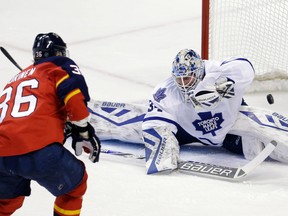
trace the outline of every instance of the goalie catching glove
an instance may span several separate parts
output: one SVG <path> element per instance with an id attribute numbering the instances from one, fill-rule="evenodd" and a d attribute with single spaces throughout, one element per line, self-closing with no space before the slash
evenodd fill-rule
<path id="1" fill-rule="evenodd" d="M 234 96 L 235 95 L 234 88 L 234 84 L 235 82 L 230 79 L 225 77 L 220 77 L 216 82 L 216 88 L 217 92 L 221 95 L 222 98 L 230 98 Z"/>
<path id="2" fill-rule="evenodd" d="M 191 99 L 194 103 L 196 108 L 197 107 L 198 107 L 206 109 L 213 108 L 217 106 L 223 98 L 230 98 L 234 96 L 234 82 L 232 81 L 228 81 L 227 78 L 220 79 L 215 82 L 215 85 L 204 85 L 201 81 L 196 88 L 190 95 Z"/>
<path id="3" fill-rule="evenodd" d="M 69 128 L 70 127 L 71 127 L 72 147 L 74 149 L 76 157 L 77 156 L 81 156 L 82 152 L 84 148 L 85 152 L 90 153 L 89 158 L 93 163 L 98 162 L 101 149 L 101 143 L 98 137 L 96 136 L 95 131 L 92 125 L 91 125 L 88 121 L 87 126 L 83 127 L 78 126 L 71 123 L 67 123 Z"/>

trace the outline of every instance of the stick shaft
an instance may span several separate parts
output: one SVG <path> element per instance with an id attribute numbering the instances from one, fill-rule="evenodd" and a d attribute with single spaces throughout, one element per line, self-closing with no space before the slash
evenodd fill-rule
<path id="1" fill-rule="evenodd" d="M 16 66 L 19 70 L 23 70 L 22 69 L 19 65 L 8 52 L 4 47 L 0 47 L 1 52 L 9 59 L 12 64 Z"/>

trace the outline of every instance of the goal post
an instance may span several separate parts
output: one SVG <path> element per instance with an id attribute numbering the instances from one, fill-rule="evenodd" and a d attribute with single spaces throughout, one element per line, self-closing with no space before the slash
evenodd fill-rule
<path id="1" fill-rule="evenodd" d="M 248 58 L 254 66 L 256 74 L 255 81 L 250 90 L 252 92 L 268 90 L 270 91 L 277 90 L 288 90 L 288 11 L 288 0 L 202 0 L 202 49 L 201 53 L 203 59 L 221 59 L 232 56 L 241 55 Z"/>
<path id="2" fill-rule="evenodd" d="M 201 53 L 201 57 L 204 59 L 209 59 L 209 39 L 209 8 L 210 0 L 202 0 L 202 36 Z"/>

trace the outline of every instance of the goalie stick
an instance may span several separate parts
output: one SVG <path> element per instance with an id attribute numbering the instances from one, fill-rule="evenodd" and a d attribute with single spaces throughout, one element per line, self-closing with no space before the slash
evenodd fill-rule
<path id="1" fill-rule="evenodd" d="M 23 70 L 22 69 L 19 65 L 8 52 L 4 47 L 0 47 L 1 52 L 9 59 L 12 64 L 16 66 L 19 70 Z"/>
<path id="2" fill-rule="evenodd" d="M 244 177 L 257 167 L 260 164 L 273 152 L 277 145 L 276 141 L 271 141 L 254 159 L 250 161 L 245 165 L 241 167 L 238 168 L 222 166 L 210 164 L 191 161 L 187 161 L 181 162 L 179 163 L 178 168 L 181 172 L 184 172 L 194 174 L 213 176 L 222 178 L 227 179 L 237 179 L 243 177 Z"/>
<path id="3" fill-rule="evenodd" d="M 235 180 L 246 176 L 260 164 L 273 152 L 277 145 L 276 141 L 271 141 L 255 158 L 243 166 L 237 168 L 218 165 L 193 161 L 183 161 L 179 162 L 177 170 L 182 173 L 199 175 L 209 177 L 218 177 L 222 179 L 231 180 Z M 145 159 L 145 156 L 132 154 L 133 153 L 128 153 L 117 151 L 103 149 L 101 152 L 102 153 L 119 156 L 126 158 L 141 159 Z"/>

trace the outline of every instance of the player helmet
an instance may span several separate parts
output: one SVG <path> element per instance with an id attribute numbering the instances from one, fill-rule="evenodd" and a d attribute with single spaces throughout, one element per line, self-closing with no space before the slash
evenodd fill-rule
<path id="1" fill-rule="evenodd" d="M 35 62 L 41 59 L 53 56 L 66 56 L 66 48 L 67 50 L 66 44 L 62 39 L 60 36 L 55 33 L 49 32 L 51 33 L 41 33 L 37 35 L 34 41 L 33 48 L 32 47 L 33 53 L 33 58 Z"/>
<path id="2" fill-rule="evenodd" d="M 185 95 L 184 96 L 192 90 L 194 90 L 198 83 L 203 79 L 204 75 L 204 70 L 203 61 L 198 53 L 190 49 L 184 49 L 179 52 L 176 56 L 173 62 L 173 65 L 172 74 L 177 85 L 180 89 Z"/>

